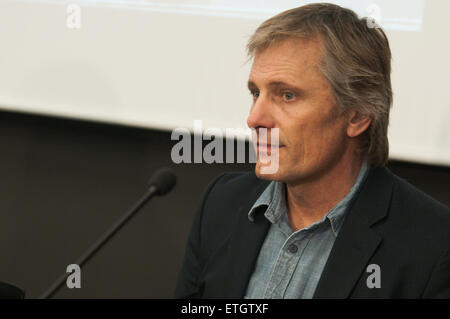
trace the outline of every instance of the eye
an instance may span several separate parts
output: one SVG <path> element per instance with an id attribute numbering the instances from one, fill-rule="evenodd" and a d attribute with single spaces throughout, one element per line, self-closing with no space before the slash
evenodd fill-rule
<path id="1" fill-rule="evenodd" d="M 259 97 L 259 91 L 253 90 L 251 90 L 250 93 L 252 96 L 254 101 L 255 100 Z"/>
<path id="2" fill-rule="evenodd" d="M 282 94 L 285 101 L 290 101 L 294 99 L 295 98 L 295 94 L 291 92 L 283 92 Z"/>

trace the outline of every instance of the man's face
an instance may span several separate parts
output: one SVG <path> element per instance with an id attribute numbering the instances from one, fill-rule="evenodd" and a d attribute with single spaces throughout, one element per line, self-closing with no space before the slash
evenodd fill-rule
<path id="1" fill-rule="evenodd" d="M 279 155 L 279 167 L 276 173 L 270 174 L 263 174 L 260 169 L 264 166 L 259 155 L 255 170 L 257 175 L 261 178 L 293 183 L 314 179 L 324 174 L 341 160 L 347 145 L 347 121 L 345 116 L 337 116 L 335 101 L 330 86 L 319 70 L 319 65 L 321 57 L 321 45 L 317 40 L 287 39 L 256 54 L 249 78 L 249 88 L 253 97 L 253 104 L 247 122 L 250 128 L 267 128 L 269 133 L 271 129 L 278 128 L 279 132 L 279 145 L 272 145 L 272 155 Z M 264 151 L 264 145 L 260 145 L 260 151 Z M 258 135 L 258 142 L 264 142 Z M 270 144 L 270 132 L 269 135 L 267 144 Z"/>

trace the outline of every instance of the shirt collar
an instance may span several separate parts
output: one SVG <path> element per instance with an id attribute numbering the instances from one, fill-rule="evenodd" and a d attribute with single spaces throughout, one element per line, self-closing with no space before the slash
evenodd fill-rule
<path id="1" fill-rule="evenodd" d="M 336 236 L 342 226 L 345 214 L 349 209 L 356 198 L 358 193 L 362 186 L 367 176 L 370 166 L 366 160 L 362 164 L 360 171 L 356 180 L 354 184 L 347 195 L 327 213 L 327 216 L 330 221 L 333 231 Z"/>
<path id="2" fill-rule="evenodd" d="M 272 181 L 266 188 L 256 201 L 248 213 L 248 217 L 250 221 L 254 222 L 254 217 L 256 213 L 260 207 L 265 207 L 265 215 L 272 223 L 275 222 L 275 218 L 273 218 L 275 213 L 275 209 L 277 206 L 277 204 L 281 204 L 283 198 L 280 193 L 284 185 L 283 183 Z"/>
<path id="3" fill-rule="evenodd" d="M 278 222 L 284 213 L 287 213 L 287 208 L 285 198 L 285 184 L 281 182 L 272 181 L 256 201 L 249 211 L 248 216 L 249 220 L 253 222 L 256 212 L 265 207 L 265 217 L 273 224 Z M 319 221 L 310 226 L 324 222 L 326 218 L 329 220 L 333 231 L 336 237 L 343 223 L 345 213 L 351 205 L 363 183 L 368 173 L 370 166 L 366 160 L 362 164 L 360 171 L 354 185 L 346 196 L 337 204 Z"/>

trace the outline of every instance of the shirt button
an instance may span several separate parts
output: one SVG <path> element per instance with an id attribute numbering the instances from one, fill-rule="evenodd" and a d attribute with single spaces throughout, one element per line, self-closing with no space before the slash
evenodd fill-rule
<path id="1" fill-rule="evenodd" d="M 292 245 L 289 245 L 288 249 L 290 253 L 294 254 L 298 251 L 298 247 L 294 244 L 290 244 Z"/>

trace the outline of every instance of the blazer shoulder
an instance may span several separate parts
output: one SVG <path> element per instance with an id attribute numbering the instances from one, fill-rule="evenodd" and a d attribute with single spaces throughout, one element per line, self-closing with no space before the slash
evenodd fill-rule
<path id="1" fill-rule="evenodd" d="M 270 182 L 257 178 L 254 172 L 234 172 L 232 173 L 225 173 L 217 177 L 209 186 L 204 194 L 201 206 L 201 218 L 202 230 L 206 238 L 221 237 L 229 235 L 230 231 L 235 227 L 239 214 L 246 214 L 261 193 Z"/>
<path id="2" fill-rule="evenodd" d="M 420 212 L 426 215 L 426 217 L 433 217 L 443 221 L 450 223 L 450 208 L 423 191 L 419 189 L 402 178 L 392 173 L 391 174 L 394 179 L 394 190 L 396 191 L 397 195 L 402 201 L 405 207 L 414 212 Z"/>
<path id="3" fill-rule="evenodd" d="M 255 171 L 241 171 L 239 172 L 227 172 L 220 175 L 216 178 L 216 182 L 217 186 L 234 187 L 242 187 L 249 186 L 261 183 L 264 183 L 264 181 L 258 178 L 254 172 Z"/>
<path id="4" fill-rule="evenodd" d="M 394 219 L 399 229 L 409 230 L 408 234 L 414 234 L 415 242 L 418 245 L 426 244 L 428 250 L 450 250 L 450 208 L 445 205 L 403 179 L 391 173 L 394 183 L 389 215 L 390 214 Z M 433 242 L 433 248 L 428 244 Z"/>
<path id="5" fill-rule="evenodd" d="M 262 180 L 257 177 L 254 172 L 233 172 L 231 173 L 225 173 L 219 176 L 212 182 L 208 188 L 208 193 L 205 199 L 205 205 L 216 205 L 220 203 L 222 205 L 229 205 L 243 201 L 264 186 L 269 184 L 269 181 Z"/>

